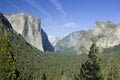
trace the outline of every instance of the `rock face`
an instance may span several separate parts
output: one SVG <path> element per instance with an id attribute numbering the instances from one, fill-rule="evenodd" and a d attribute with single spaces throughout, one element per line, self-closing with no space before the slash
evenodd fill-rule
<path id="1" fill-rule="evenodd" d="M 90 48 L 87 47 L 90 47 L 91 43 L 91 37 L 95 37 L 93 36 L 95 35 L 91 34 L 91 31 L 85 31 L 83 30 L 81 31 L 74 32 L 70 34 L 64 38 L 58 41 L 54 47 L 55 47 L 55 51 L 62 51 L 69 52 L 67 51 L 72 52 L 77 52 L 82 53 Z"/>
<path id="2" fill-rule="evenodd" d="M 7 17 L 11 24 L 14 30 L 23 36 L 25 40 L 33 46 L 42 51 L 43 51 L 42 42 L 41 33 L 40 24 L 40 20 L 36 19 L 32 16 L 22 13 L 17 14 L 5 15 Z"/>
<path id="3" fill-rule="evenodd" d="M 4 17 L 3 14 L 0 13 L 0 33 L 3 33 L 1 34 L 0 35 L 2 37 L 1 35 L 3 35 L 7 36 L 7 40 L 9 41 L 9 46 L 6 47 L 10 48 L 10 51 L 12 52 L 10 52 L 12 56 L 10 58 L 16 59 L 15 60 L 15 66 L 18 70 L 17 73 L 19 70 L 20 74 L 24 74 L 22 75 L 19 75 L 19 78 L 20 76 L 23 80 L 27 80 L 28 79 L 28 75 L 32 75 L 30 76 L 34 77 L 35 80 L 39 80 L 41 79 L 41 75 L 43 75 L 38 72 L 41 71 L 41 66 L 40 68 L 41 64 L 40 63 L 43 58 L 44 57 L 45 57 L 44 53 L 43 55 L 41 51 L 27 43 L 23 37 L 14 30 L 13 29 L 7 18 Z M 4 61 L 1 59 L 0 57 L 0 61 Z M 27 73 L 27 75 L 23 75 L 26 74 Z"/>
<path id="4" fill-rule="evenodd" d="M 0 30 L 4 32 L 6 32 L 8 30 L 12 29 L 11 25 L 7 19 L 7 17 L 6 19 L 2 13 L 0 13 Z"/>
<path id="5" fill-rule="evenodd" d="M 54 47 L 58 41 L 62 39 L 66 36 L 68 35 L 56 36 L 52 35 L 48 35 L 48 38 L 50 42 Z"/>
<path id="6" fill-rule="evenodd" d="M 92 43 L 92 42 L 96 42 L 96 44 L 99 48 L 100 46 L 100 49 L 105 48 L 109 48 L 120 44 L 120 24 L 116 24 L 109 21 L 103 22 L 99 21 L 98 20 L 95 24 L 93 29 L 91 30 L 85 31 L 87 30 L 85 30 L 74 32 L 70 34 L 61 40 L 57 42 L 55 46 L 53 47 L 55 47 L 55 51 L 73 51 L 78 53 L 79 54 L 84 53 L 88 53 L 90 47 Z"/>
<path id="7" fill-rule="evenodd" d="M 97 40 L 97 45 L 101 46 L 99 47 L 107 48 L 112 47 L 116 45 L 119 45 L 120 43 L 120 24 L 116 24 L 109 21 L 105 22 L 103 22 L 97 21 L 95 25 L 94 24 L 93 33 L 95 36 L 101 36 L 101 38 Z"/>
<path id="8" fill-rule="evenodd" d="M 44 29 L 41 29 L 41 34 L 42 32 L 41 36 L 42 34 L 42 42 L 44 51 L 54 51 L 54 48 L 49 41 L 48 38 L 47 34 L 42 30 Z"/>
<path id="9" fill-rule="evenodd" d="M 42 51 L 45 49 L 43 49 L 42 40 L 41 33 L 40 20 L 37 19 L 32 16 L 29 15 L 24 13 L 17 13 L 19 14 L 15 14 L 5 15 L 8 19 L 12 26 L 14 30 L 23 36 L 25 40 L 33 46 Z"/>

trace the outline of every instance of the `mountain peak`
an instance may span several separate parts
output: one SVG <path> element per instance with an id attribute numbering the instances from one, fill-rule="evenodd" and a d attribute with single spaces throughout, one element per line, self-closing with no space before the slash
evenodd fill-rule
<path id="1" fill-rule="evenodd" d="M 119 28 L 119 24 L 114 23 L 110 21 L 106 21 L 104 22 L 100 21 L 96 21 L 96 22 L 92 31 L 93 31 L 93 34 L 97 35 L 105 33 L 108 33 L 109 31 L 113 31 L 114 29 Z"/>
<path id="2" fill-rule="evenodd" d="M 52 51 L 54 50 L 52 46 L 49 42 L 47 36 L 47 35 L 41 28 L 40 22 L 41 23 L 39 19 L 37 19 L 34 17 L 26 13 L 18 13 L 16 14 L 11 14 L 5 15 L 8 19 L 11 24 L 13 29 L 18 33 L 21 34 L 26 41 L 33 46 L 42 51 Z"/>
<path id="3" fill-rule="evenodd" d="M 37 18 L 27 13 L 23 12 L 22 13 L 18 13 L 10 14 L 5 14 L 5 16 L 11 16 L 12 18 L 12 15 L 14 19 L 14 16 L 25 17 L 23 18 L 29 17 L 35 20 L 38 20 L 40 23 L 40 19 Z"/>
<path id="4" fill-rule="evenodd" d="M 88 53 L 90 47 L 92 43 L 93 42 L 95 41 L 97 46 L 101 48 L 101 49 L 103 48 L 107 48 L 112 47 L 116 45 L 120 44 L 120 24 L 117 24 L 110 21 L 104 21 L 106 22 L 100 21 L 96 21 L 96 22 L 93 29 L 91 30 L 86 31 L 84 30 L 78 31 L 71 33 L 63 39 L 57 42 L 58 43 L 54 45 L 55 49 L 55 51 L 74 51 L 78 53 L 79 54 L 84 53 Z"/>
<path id="5" fill-rule="evenodd" d="M 19 13 L 15 14 L 11 14 L 5 15 L 8 19 L 11 24 L 13 29 L 17 32 L 22 35 L 25 40 L 30 44 L 40 50 L 43 51 L 42 43 L 41 30 L 40 20 L 39 20 L 32 16 L 25 13 Z"/>
<path id="6" fill-rule="evenodd" d="M 96 21 L 94 27 L 102 28 L 106 27 L 111 28 L 115 28 L 120 24 L 117 24 L 111 21 L 107 20 L 107 21 L 102 22 L 104 21 Z"/>

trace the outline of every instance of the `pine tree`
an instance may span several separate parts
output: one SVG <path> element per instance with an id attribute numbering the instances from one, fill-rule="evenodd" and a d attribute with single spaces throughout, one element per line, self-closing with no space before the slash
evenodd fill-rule
<path id="1" fill-rule="evenodd" d="M 41 79 L 42 80 L 47 80 L 46 74 L 44 72 Z"/>
<path id="2" fill-rule="evenodd" d="M 15 80 L 16 79 L 15 70 L 16 69 L 15 62 L 13 55 L 11 52 L 9 41 L 8 37 L 1 33 L 3 32 L 0 32 L 0 33 L 0 80 Z"/>
<path id="3" fill-rule="evenodd" d="M 61 73 L 61 80 L 67 80 L 65 75 L 63 70 Z"/>
<path id="4" fill-rule="evenodd" d="M 102 80 L 102 76 L 100 70 L 100 66 L 101 60 L 99 56 L 100 54 L 98 48 L 97 48 L 95 43 L 93 43 L 90 49 L 88 56 L 89 60 L 84 63 L 82 63 L 82 65 L 80 69 L 80 80 Z"/>
<path id="5" fill-rule="evenodd" d="M 107 80 L 120 80 L 120 70 L 118 65 L 115 61 L 112 55 L 111 55 L 108 67 L 108 71 Z"/>

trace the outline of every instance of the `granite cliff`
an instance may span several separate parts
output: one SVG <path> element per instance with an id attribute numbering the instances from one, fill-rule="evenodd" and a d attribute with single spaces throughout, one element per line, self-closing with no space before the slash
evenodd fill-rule
<path id="1" fill-rule="evenodd" d="M 100 46 L 101 51 L 104 48 L 108 48 L 113 47 L 120 44 L 120 24 L 118 24 L 108 21 L 104 22 L 100 21 L 97 21 L 94 25 L 93 29 L 91 30 L 83 30 L 75 32 L 72 33 L 67 36 L 61 40 L 59 40 L 56 44 L 55 46 L 54 44 L 55 50 L 56 51 L 70 51 L 70 52 L 72 51 L 77 53 L 78 54 L 84 53 L 88 53 L 90 47 L 92 43 L 92 42 L 96 42 L 96 44 L 99 48 Z"/>
<path id="2" fill-rule="evenodd" d="M 42 36 L 42 34 L 46 34 L 45 32 L 43 33 L 43 29 L 41 32 L 41 21 L 38 19 L 37 19 L 34 17 L 28 14 L 22 13 L 18 13 L 16 14 L 10 14 L 4 15 L 7 17 L 13 28 L 17 33 L 21 34 L 28 43 L 40 50 L 42 51 L 46 50 L 44 51 L 48 51 L 50 50 L 51 52 L 51 48 L 53 48 L 51 44 L 50 44 L 48 39 L 47 38 L 47 37 Z M 46 45 L 47 44 L 46 48 L 47 47 L 49 48 L 45 49 L 44 50 L 44 45 Z M 43 39 L 41 38 L 44 37 Z"/>
<path id="3" fill-rule="evenodd" d="M 44 51 L 54 51 L 54 48 L 49 41 L 47 34 L 45 33 L 43 29 L 41 29 L 41 31 L 42 35 L 41 33 L 42 38 L 42 42 Z"/>

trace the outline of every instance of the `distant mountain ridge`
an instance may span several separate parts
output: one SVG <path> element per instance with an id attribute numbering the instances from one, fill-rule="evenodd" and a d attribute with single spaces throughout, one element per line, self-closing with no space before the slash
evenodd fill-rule
<path id="1" fill-rule="evenodd" d="M 17 13 L 19 14 L 15 14 L 5 15 L 8 19 L 12 26 L 15 31 L 22 35 L 27 42 L 31 45 L 42 51 L 59 51 L 76 52 L 78 54 L 84 53 L 88 53 L 90 47 L 92 43 L 92 42 L 96 41 L 96 45 L 102 50 L 102 48 L 109 48 L 120 44 L 120 24 L 116 24 L 110 21 L 103 22 L 101 21 L 97 21 L 94 25 L 93 29 L 91 30 L 83 30 L 71 33 L 71 34 L 63 36 L 58 37 L 52 36 L 47 36 L 47 35 L 42 28 L 41 30 L 40 20 L 33 17 L 33 16 L 23 13 Z"/>
<path id="2" fill-rule="evenodd" d="M 83 30 L 75 32 L 72 33 L 68 35 L 64 38 L 60 40 L 55 44 L 57 45 L 54 45 L 55 49 L 55 51 L 70 51 L 70 52 L 72 51 L 77 53 L 78 54 L 84 53 L 88 53 L 90 47 L 92 43 L 92 42 L 96 41 L 96 44 L 99 48 L 100 46 L 100 49 L 104 48 L 108 48 L 113 47 L 116 45 L 119 45 L 120 43 L 120 24 L 116 24 L 112 22 L 108 21 L 104 22 L 100 21 L 97 21 L 95 24 L 93 29 L 91 30 Z"/>
<path id="3" fill-rule="evenodd" d="M 52 35 L 48 35 L 48 38 L 51 43 L 53 46 L 56 45 L 57 42 L 62 39 L 66 36 L 68 35 L 56 36 Z"/>
<path id="4" fill-rule="evenodd" d="M 8 19 L 12 26 L 15 31 L 22 35 L 27 42 L 38 49 L 42 51 L 54 51 L 54 49 L 52 45 L 50 43 L 47 37 L 47 36 L 44 35 L 44 36 L 41 35 L 46 34 L 41 28 L 41 21 L 30 15 L 25 13 L 18 13 L 16 14 L 5 14 L 5 15 Z M 43 45 L 47 45 L 46 47 Z M 47 42 L 42 42 L 45 41 Z"/>

